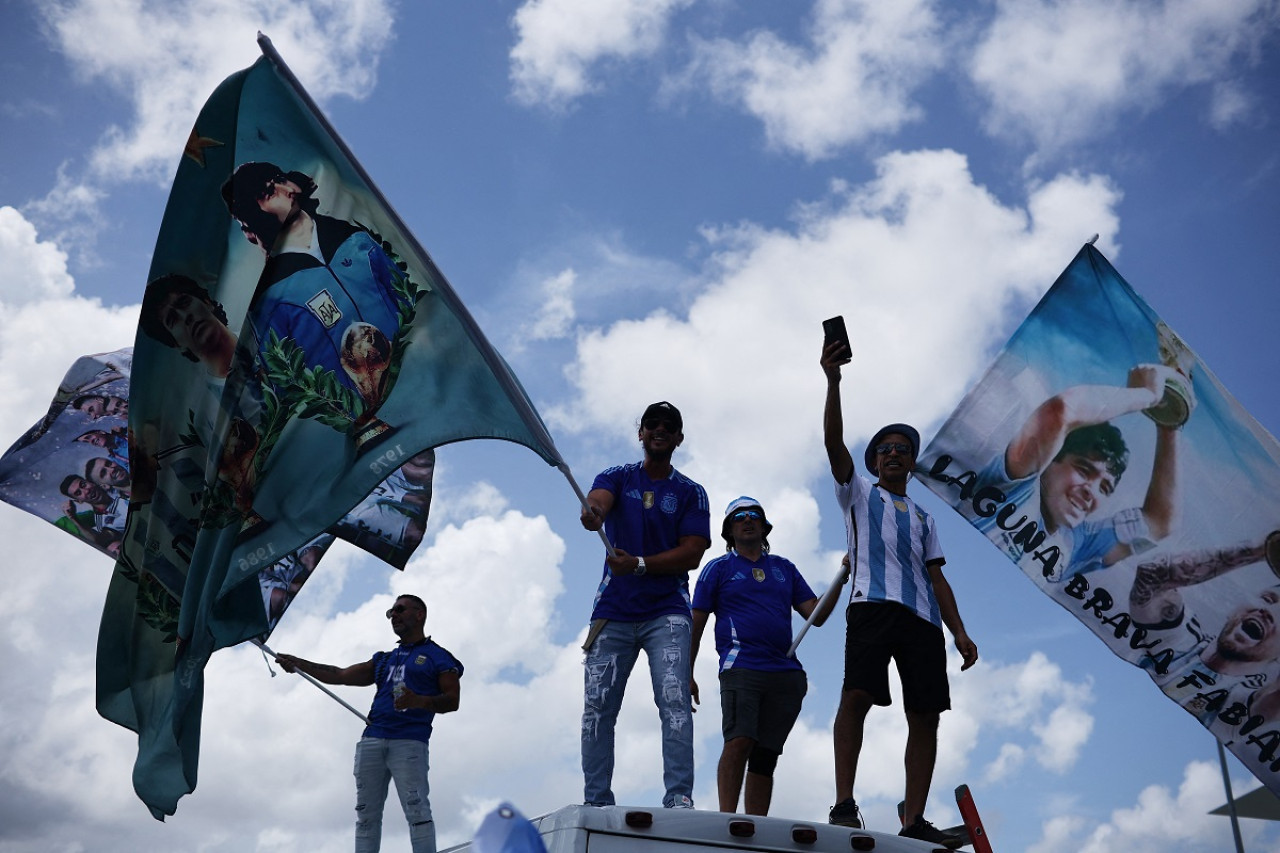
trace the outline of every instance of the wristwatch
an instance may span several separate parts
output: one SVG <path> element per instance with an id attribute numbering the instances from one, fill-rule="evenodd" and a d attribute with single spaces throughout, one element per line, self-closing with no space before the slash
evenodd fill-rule
<path id="1" fill-rule="evenodd" d="M 645 575 L 647 570 L 644 558 L 642 557 L 638 557 L 638 563 L 634 573 L 637 576 L 641 576 Z"/>

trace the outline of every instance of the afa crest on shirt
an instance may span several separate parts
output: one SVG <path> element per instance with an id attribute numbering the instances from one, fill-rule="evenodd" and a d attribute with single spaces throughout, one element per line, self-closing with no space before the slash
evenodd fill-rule
<path id="1" fill-rule="evenodd" d="M 766 579 L 766 575 L 763 569 L 757 567 L 752 569 L 752 574 L 754 578 L 757 582 L 762 582 Z"/>
<path id="2" fill-rule="evenodd" d="M 667 494 L 663 496 L 660 508 L 665 514 L 673 514 L 677 511 L 679 506 L 677 496 L 673 494 Z"/>
<path id="3" fill-rule="evenodd" d="M 325 289 L 314 295 L 306 304 L 311 313 L 317 318 L 326 329 L 332 329 L 342 317 L 342 312 L 327 289 Z"/>

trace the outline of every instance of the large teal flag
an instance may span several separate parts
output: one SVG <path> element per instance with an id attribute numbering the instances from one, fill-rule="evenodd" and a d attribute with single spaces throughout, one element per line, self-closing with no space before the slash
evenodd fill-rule
<path id="1" fill-rule="evenodd" d="M 186 143 L 157 240 L 134 348 L 129 415 L 132 502 L 99 634 L 98 707 L 103 716 L 140 733 L 134 787 L 156 817 L 174 813 L 178 799 L 195 788 L 204 665 L 214 651 L 263 634 L 269 624 L 258 572 L 305 546 L 341 519 L 391 474 L 426 449 L 469 438 L 500 438 L 523 444 L 567 472 L 548 433 L 511 371 L 488 342 L 448 284 L 263 37 L 263 59 L 225 80 L 204 106 Z"/>
<path id="2" fill-rule="evenodd" d="M 922 482 L 949 503 L 1045 593 L 1077 618 L 1117 655 L 1146 672 L 1161 692 L 1195 717 L 1275 793 L 1280 787 L 1280 445 L 1228 392 L 1190 347 L 1142 300 L 1099 251 L 1086 244 L 1014 335 L 981 381 L 971 389 L 922 455 L 916 471 Z M 1161 713 L 1156 706 L 1125 713 Z"/>

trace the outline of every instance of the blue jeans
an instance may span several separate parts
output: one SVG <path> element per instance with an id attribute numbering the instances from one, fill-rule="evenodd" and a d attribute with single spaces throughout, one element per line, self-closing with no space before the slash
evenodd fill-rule
<path id="1" fill-rule="evenodd" d="M 663 616 L 644 622 L 609 621 L 586 654 L 584 677 L 584 711 L 582 721 L 582 762 L 584 778 L 584 802 L 589 805 L 615 805 L 611 784 L 614 766 L 615 725 L 623 700 L 626 683 L 642 649 L 647 653 L 655 703 L 659 711 L 662 740 L 665 794 L 662 804 L 667 807 L 691 807 L 694 772 L 690 684 L 691 616 L 681 614 Z"/>
<path id="2" fill-rule="evenodd" d="M 417 740 L 362 737 L 356 746 L 354 772 L 356 783 L 356 814 L 355 853 L 376 853 L 380 849 L 383 810 L 390 780 L 394 778 L 397 790 L 410 830 L 412 853 L 436 853 L 435 828 L 430 807 L 428 778 L 429 760 L 428 744 Z"/>

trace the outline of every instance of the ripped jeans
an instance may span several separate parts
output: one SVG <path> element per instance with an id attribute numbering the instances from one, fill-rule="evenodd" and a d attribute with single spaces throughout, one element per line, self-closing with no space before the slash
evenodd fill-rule
<path id="1" fill-rule="evenodd" d="M 642 649 L 647 653 L 655 703 L 659 711 L 662 740 L 665 794 L 663 806 L 691 807 L 694 774 L 692 721 L 690 695 L 691 616 L 681 614 L 663 616 L 644 622 L 608 621 L 587 653 L 584 662 L 584 711 L 582 721 L 582 762 L 584 778 L 584 802 L 589 805 L 615 805 L 611 785 L 614 766 L 615 727 L 627 681 Z"/>
<path id="2" fill-rule="evenodd" d="M 429 755 L 427 743 L 417 740 L 362 737 L 356 746 L 354 772 L 357 792 L 356 807 L 355 853 L 377 853 L 381 843 L 383 810 L 390 780 L 394 778 L 398 795 L 409 825 L 412 853 L 436 853 L 436 834 L 429 801 L 428 769 Z"/>

